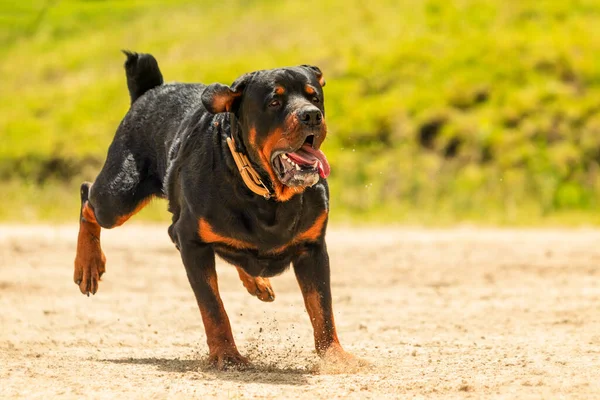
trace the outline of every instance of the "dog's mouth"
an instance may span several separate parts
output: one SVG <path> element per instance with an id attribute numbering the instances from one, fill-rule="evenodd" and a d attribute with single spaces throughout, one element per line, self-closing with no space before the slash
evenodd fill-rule
<path id="1" fill-rule="evenodd" d="M 330 173 L 330 167 L 325 155 L 321 150 L 313 148 L 314 135 L 309 135 L 300 148 L 290 152 L 277 152 L 272 159 L 273 170 L 277 173 L 278 178 L 284 185 L 294 187 L 302 186 L 300 187 L 312 186 L 317 183 L 320 177 L 327 178 Z"/>

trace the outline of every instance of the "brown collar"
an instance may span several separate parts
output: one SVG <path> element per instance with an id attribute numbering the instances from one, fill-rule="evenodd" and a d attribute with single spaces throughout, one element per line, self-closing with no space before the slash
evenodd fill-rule
<path id="1" fill-rule="evenodd" d="M 237 151 L 233 137 L 227 137 L 226 141 L 230 150 L 236 165 L 246 186 L 253 192 L 263 197 L 268 200 L 272 197 L 271 193 L 261 179 L 259 175 L 250 163 L 247 156 L 243 153 Z"/>

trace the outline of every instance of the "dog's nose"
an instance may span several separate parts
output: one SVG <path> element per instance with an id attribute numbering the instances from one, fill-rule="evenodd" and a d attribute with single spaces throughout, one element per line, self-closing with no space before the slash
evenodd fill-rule
<path id="1" fill-rule="evenodd" d="M 305 109 L 299 112 L 299 118 L 302 123 L 311 127 L 315 127 L 320 125 L 322 121 L 322 114 L 320 110 L 315 108 Z"/>

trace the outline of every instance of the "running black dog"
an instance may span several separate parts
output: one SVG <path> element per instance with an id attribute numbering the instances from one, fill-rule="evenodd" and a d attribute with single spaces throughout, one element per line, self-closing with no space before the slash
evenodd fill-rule
<path id="1" fill-rule="evenodd" d="M 325 82 L 319 68 L 307 65 L 252 72 L 239 77 L 230 87 L 222 84 L 164 84 L 157 62 L 152 55 L 127 52 L 125 67 L 132 106 L 118 128 L 103 168 L 93 184 L 84 183 L 81 188 L 81 211 L 74 279 L 83 294 L 97 293 L 99 279 L 105 271 L 105 258 L 100 245 L 101 228 L 109 229 L 123 224 L 153 197 L 167 198 L 174 219 L 168 233 L 181 254 L 191 286 L 197 299 L 206 332 L 211 361 L 220 369 L 247 364 L 236 348 L 228 318 L 219 295 L 215 267 L 215 253 L 236 267 L 246 289 L 265 302 L 275 299 L 268 277 L 280 274 L 292 264 L 314 329 L 315 345 L 319 356 L 332 355 L 336 359 L 353 359 L 340 346 L 334 323 L 330 286 L 330 269 L 325 237 L 329 211 L 327 177 L 330 169 L 326 157 L 319 148 L 326 136 L 323 88 Z"/>

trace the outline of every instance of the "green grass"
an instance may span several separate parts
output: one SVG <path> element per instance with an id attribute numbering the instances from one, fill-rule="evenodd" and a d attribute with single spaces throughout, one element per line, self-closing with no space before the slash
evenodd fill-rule
<path id="1" fill-rule="evenodd" d="M 327 75 L 326 98 L 329 135 L 324 147 L 332 165 L 331 185 L 334 220 L 443 225 L 464 221 L 486 224 L 600 224 L 600 72 L 597 57 L 600 52 L 600 3 L 594 0 L 560 2 L 551 0 L 511 2 L 498 0 L 362 1 L 171 1 L 56 1 L 35 1 L 17 7 L 0 2 L 0 178 L 2 185 L 0 220 L 60 220 L 77 213 L 77 188 L 81 180 L 94 180 L 118 123 L 127 110 L 128 102 L 120 48 L 151 52 L 156 56 L 167 81 L 230 82 L 249 70 L 307 63 L 319 65 Z M 142 215 L 144 219 L 167 218 L 160 202 Z"/>

